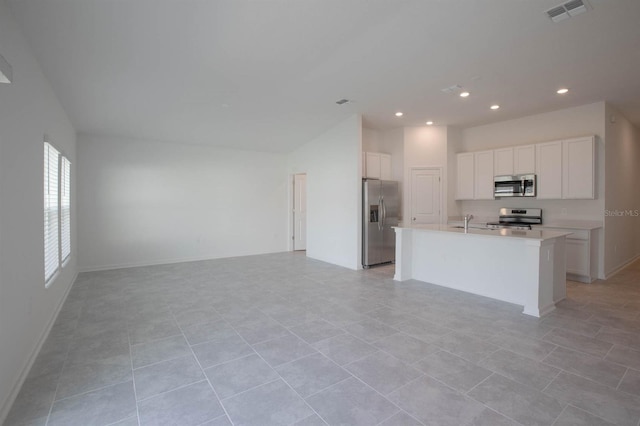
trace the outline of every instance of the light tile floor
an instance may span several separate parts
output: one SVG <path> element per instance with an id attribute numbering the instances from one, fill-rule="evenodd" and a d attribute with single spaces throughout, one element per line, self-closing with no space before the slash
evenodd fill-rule
<path id="1" fill-rule="evenodd" d="M 516 306 L 415 281 L 392 282 L 393 266 L 354 271 L 307 259 L 301 252 L 266 255 L 80 274 L 4 425 L 380 425 L 640 425 L 640 261 L 607 281 L 590 284 L 568 283 L 568 299 L 542 321 L 522 314 Z"/>

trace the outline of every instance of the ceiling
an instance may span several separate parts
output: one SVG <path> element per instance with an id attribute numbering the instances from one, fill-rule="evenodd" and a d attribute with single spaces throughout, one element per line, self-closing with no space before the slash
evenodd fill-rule
<path id="1" fill-rule="evenodd" d="M 589 0 L 590 11 L 555 24 L 543 13 L 561 0 L 52 0 L 8 0 L 45 73 L 77 131 L 91 134 L 282 152 L 292 150 L 353 113 L 362 113 L 366 126 L 382 130 L 405 126 L 419 126 L 432 119 L 436 125 L 467 127 L 604 100 L 616 106 L 634 123 L 640 126 L 640 0 Z M 440 90 L 457 84 L 472 92 L 467 99 Z M 554 92 L 564 85 L 571 91 L 562 97 Z M 339 107 L 335 102 L 343 98 L 353 101 Z M 498 111 L 488 109 L 493 102 L 502 106 Z M 404 117 L 394 117 L 396 111 L 404 111 Z"/>

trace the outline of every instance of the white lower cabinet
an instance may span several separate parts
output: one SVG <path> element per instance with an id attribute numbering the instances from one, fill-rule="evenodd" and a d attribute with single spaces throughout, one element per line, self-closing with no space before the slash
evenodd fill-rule
<path id="1" fill-rule="evenodd" d="M 571 274 L 580 276 L 589 277 L 590 275 L 590 247 L 589 240 L 576 239 L 567 237 L 566 240 L 566 262 L 567 274 Z"/>
<path id="2" fill-rule="evenodd" d="M 597 277 L 597 229 L 593 230 L 561 228 L 552 228 L 544 227 L 550 230 L 571 233 L 566 238 L 566 270 L 568 279 L 581 282 L 590 283 L 594 281 Z"/>

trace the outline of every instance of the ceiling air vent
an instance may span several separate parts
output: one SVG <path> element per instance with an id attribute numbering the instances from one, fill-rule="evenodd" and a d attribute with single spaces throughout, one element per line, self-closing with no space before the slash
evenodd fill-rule
<path id="1" fill-rule="evenodd" d="M 549 10 L 546 12 L 547 14 L 553 22 L 559 22 L 565 19 L 569 18 L 569 16 L 567 12 L 563 6 L 559 6 Z"/>
<path id="2" fill-rule="evenodd" d="M 461 85 L 455 84 L 457 85 L 454 85 L 441 89 L 444 93 L 457 93 L 461 91 L 463 87 Z"/>
<path id="3" fill-rule="evenodd" d="M 341 105 L 348 103 L 350 103 L 350 100 L 346 99 L 343 99 L 336 101 L 336 104 Z"/>
<path id="4" fill-rule="evenodd" d="M 550 9 L 545 12 L 550 19 L 554 22 L 559 22 L 587 11 L 587 5 L 584 0 L 573 0 L 557 6 Z"/>
<path id="5" fill-rule="evenodd" d="M 564 4 L 564 6 L 570 16 L 575 16 L 579 14 L 587 11 L 586 5 L 585 4 L 583 0 L 573 0 Z"/>

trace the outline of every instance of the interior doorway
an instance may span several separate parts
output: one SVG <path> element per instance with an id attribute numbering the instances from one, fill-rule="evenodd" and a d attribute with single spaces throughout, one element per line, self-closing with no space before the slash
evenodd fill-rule
<path id="1" fill-rule="evenodd" d="M 441 169 L 438 167 L 417 167 L 411 169 L 410 193 L 411 197 L 410 203 L 411 211 L 411 224 L 434 224 L 441 223 Z"/>
<path id="2" fill-rule="evenodd" d="M 293 193 L 293 250 L 296 251 L 306 250 L 307 228 L 307 199 L 306 178 L 306 174 L 294 174 Z"/>

